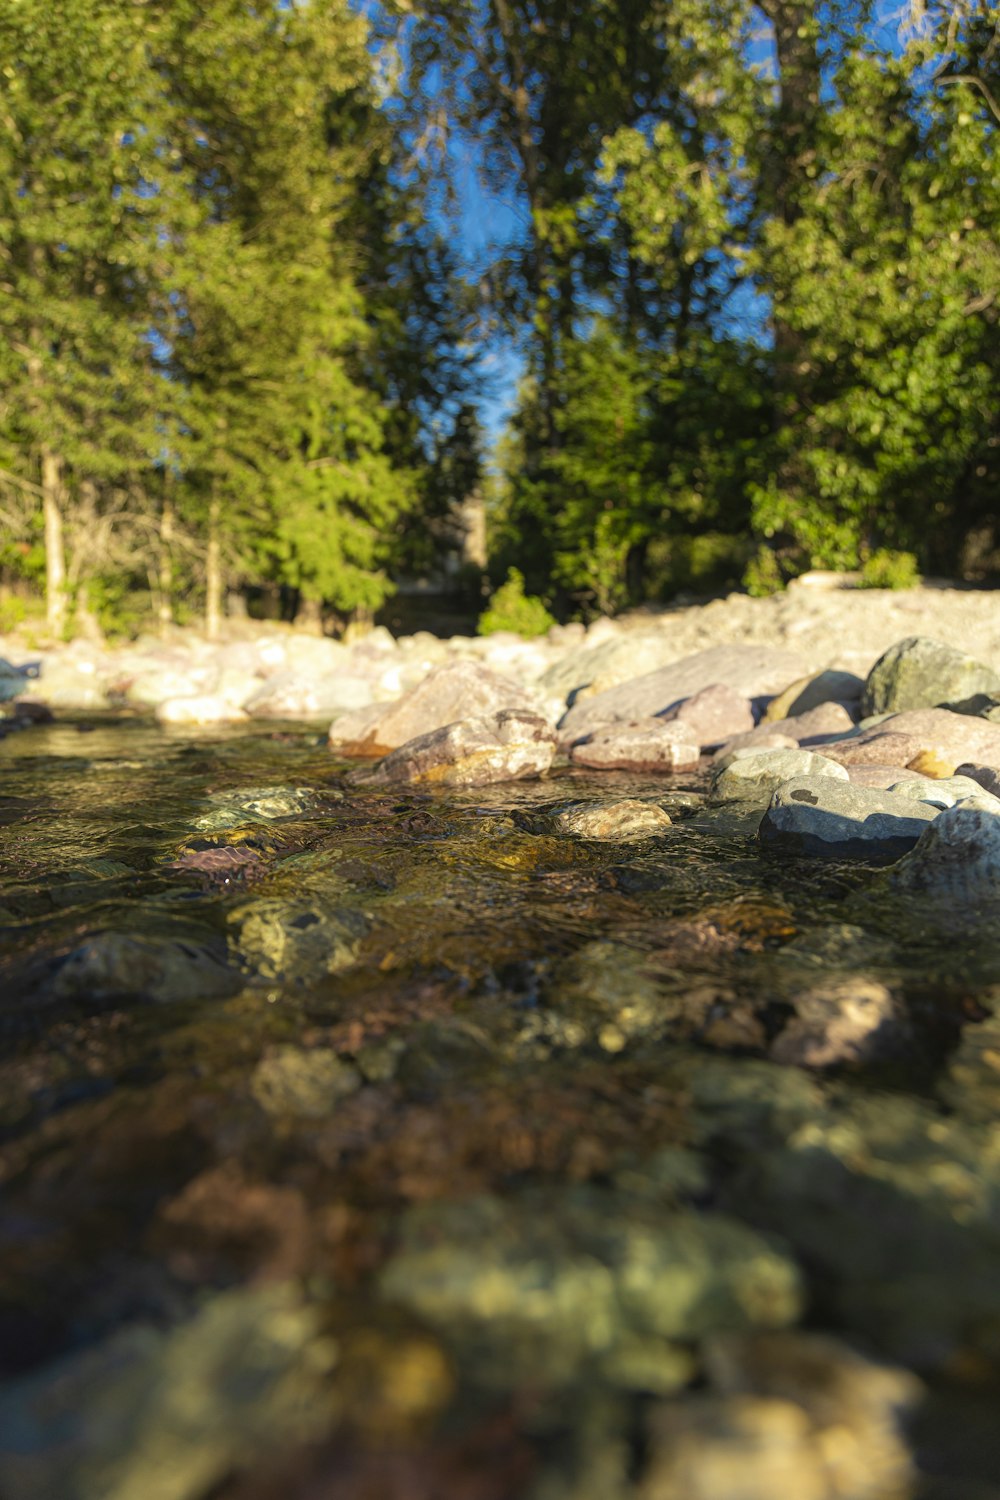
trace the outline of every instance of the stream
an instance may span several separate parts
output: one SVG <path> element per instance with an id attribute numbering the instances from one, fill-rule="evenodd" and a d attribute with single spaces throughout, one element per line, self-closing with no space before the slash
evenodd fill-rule
<path id="1" fill-rule="evenodd" d="M 770 856 L 753 839 L 761 813 L 706 805 L 704 777 L 556 771 L 541 779 L 466 791 L 397 791 L 362 787 L 316 729 L 295 724 L 168 732 L 140 716 L 40 723 L 0 741 L 0 1497 L 12 1500 L 758 1500 L 1000 1500 L 1000 932 L 990 923 L 951 941 L 885 892 L 877 867 Z M 862 1060 L 845 1053 L 798 1066 L 788 1027 L 819 1010 L 836 993 L 887 995 L 892 1014 Z M 655 803 L 672 821 L 657 835 L 620 843 L 571 836 L 560 812 L 624 797 Z"/>

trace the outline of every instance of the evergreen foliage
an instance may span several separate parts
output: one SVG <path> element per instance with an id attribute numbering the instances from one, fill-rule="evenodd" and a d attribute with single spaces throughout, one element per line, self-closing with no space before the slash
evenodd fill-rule
<path id="1" fill-rule="evenodd" d="M 895 587 L 922 570 L 988 577 L 1000 554 L 1000 53 L 997 6 L 985 0 L 915 7 L 895 32 L 867 8 L 782 0 L 386 0 L 258 0 L 0 0 L 0 579 L 46 592 L 48 629 L 57 636 L 97 612 L 123 623 L 154 607 L 164 628 L 192 597 L 216 631 L 228 588 L 253 585 L 345 620 L 372 616 L 401 572 L 433 574 L 452 539 L 455 504 L 489 489 L 495 612 L 588 614 L 734 582 L 767 593 L 810 566 L 858 569 L 866 581 Z M 466 151 L 523 224 L 473 275 L 463 259 L 452 168 Z M 478 414 L 480 359 L 503 339 L 520 352 L 524 378 L 488 475 Z"/>

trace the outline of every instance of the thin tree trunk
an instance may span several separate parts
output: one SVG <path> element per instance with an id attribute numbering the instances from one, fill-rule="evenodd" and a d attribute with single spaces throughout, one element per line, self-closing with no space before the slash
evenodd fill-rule
<path id="1" fill-rule="evenodd" d="M 213 493 L 209 507 L 209 518 L 206 566 L 205 632 L 208 639 L 213 641 L 219 638 L 222 615 L 222 590 L 223 586 L 219 532 L 220 506 L 217 494 Z"/>
<path id="2" fill-rule="evenodd" d="M 174 537 L 174 506 L 169 490 L 169 480 L 165 475 L 159 531 L 158 586 L 157 614 L 160 639 L 166 639 L 173 623 L 172 598 L 173 573 L 172 566 L 172 548 Z"/>
<path id="3" fill-rule="evenodd" d="M 49 633 L 56 639 L 62 638 L 66 625 L 66 573 L 63 522 L 64 489 L 62 459 L 44 444 L 41 449 L 41 475 L 46 563 L 46 620 Z"/>

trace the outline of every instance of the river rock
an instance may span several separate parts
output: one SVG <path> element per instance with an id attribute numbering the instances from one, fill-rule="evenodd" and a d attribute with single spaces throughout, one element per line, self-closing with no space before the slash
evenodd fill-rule
<path id="1" fill-rule="evenodd" d="M 633 799 L 625 799 L 614 803 L 580 806 L 564 809 L 555 815 L 554 822 L 558 831 L 586 839 L 620 841 L 648 838 L 671 826 L 671 820 L 668 814 L 656 804 Z"/>
<path id="2" fill-rule="evenodd" d="M 700 1394 L 685 1402 L 663 1403 L 651 1410 L 648 1429 L 648 1464 L 637 1491 L 638 1500 L 900 1500 L 912 1493 L 913 1467 L 900 1427 L 900 1417 L 920 1399 L 921 1386 L 906 1370 L 874 1364 L 833 1338 L 790 1332 L 708 1340 L 705 1351 L 712 1394 Z"/>
<path id="3" fill-rule="evenodd" d="M 958 775 L 948 778 L 934 779 L 907 773 L 889 786 L 889 791 L 894 795 L 909 798 L 943 810 L 962 800 L 977 798 L 985 802 L 990 796 L 977 781 L 968 776 Z M 1000 813 L 1000 799 L 996 799 L 996 810 Z"/>
<path id="4" fill-rule="evenodd" d="M 157 721 L 164 725 L 191 726 L 209 725 L 216 723 L 232 723 L 245 721 L 248 717 L 242 708 L 216 694 L 206 694 L 197 696 L 169 699 L 156 707 L 155 714 Z"/>
<path id="5" fill-rule="evenodd" d="M 794 716 L 771 720 L 764 719 L 754 728 L 730 739 L 718 749 L 716 759 L 720 760 L 735 749 L 776 747 L 781 742 L 787 742 L 792 746 L 815 748 L 841 739 L 854 732 L 854 723 L 847 709 L 838 703 L 827 702 Z"/>
<path id="6" fill-rule="evenodd" d="M 164 1003 L 232 995 L 242 986 L 239 976 L 225 964 L 223 955 L 208 944 L 186 939 L 143 937 L 109 931 L 93 935 L 70 952 L 53 978 L 51 990 L 58 999 L 88 1002 L 136 997 Z"/>
<path id="7" fill-rule="evenodd" d="M 850 672 L 829 669 L 816 674 L 799 679 L 770 701 L 764 715 L 764 721 L 775 721 L 798 716 L 828 703 L 858 706 L 864 687 L 864 680 Z"/>
<path id="8" fill-rule="evenodd" d="M 862 764 L 856 765 L 850 764 L 846 767 L 851 784 L 878 790 L 888 791 L 897 784 L 904 781 L 914 782 L 918 780 L 929 787 L 933 785 L 934 779 L 900 765 Z"/>
<path id="9" fill-rule="evenodd" d="M 303 718 L 324 717 L 352 710 L 364 709 L 373 703 L 372 687 L 368 680 L 358 675 L 339 672 L 320 678 L 315 678 L 284 674 L 271 678 L 243 701 L 246 712 L 254 718 Z"/>
<path id="10" fill-rule="evenodd" d="M 956 768 L 956 776 L 964 777 L 973 781 L 984 791 L 994 796 L 1000 797 L 1000 769 L 990 766 L 985 766 L 974 763 L 963 763 Z"/>
<path id="11" fill-rule="evenodd" d="M 735 801 L 767 803 L 782 784 L 794 778 L 815 778 L 847 783 L 848 777 L 844 768 L 814 752 L 800 749 L 755 751 L 751 749 L 738 751 L 721 763 L 712 781 L 711 796 L 715 802 Z"/>
<path id="12" fill-rule="evenodd" d="M 912 850 L 892 872 L 892 884 L 896 890 L 911 894 L 927 894 L 970 909 L 966 914 L 974 916 L 976 903 L 1000 901 L 1000 814 L 992 798 L 986 806 L 976 798 L 961 802 L 938 814 Z"/>
<path id="13" fill-rule="evenodd" d="M 699 764 L 700 746 L 683 725 L 653 718 L 631 723 L 627 722 L 596 730 L 572 745 L 569 754 L 574 764 L 600 770 L 626 770 L 643 773 L 673 772 L 693 769 Z"/>
<path id="14" fill-rule="evenodd" d="M 655 1348 L 662 1341 L 695 1340 L 717 1330 L 783 1326 L 797 1317 L 801 1297 L 797 1267 L 783 1251 L 743 1225 L 719 1215 L 672 1211 L 609 1188 L 555 1186 L 510 1198 L 479 1197 L 421 1205 L 405 1214 L 399 1231 L 399 1247 L 380 1277 L 382 1294 L 460 1339 L 485 1341 L 489 1356 L 476 1361 L 484 1381 L 509 1378 L 511 1371 L 553 1381 L 579 1379 L 581 1361 L 598 1361 L 627 1383 L 630 1376 L 615 1357 L 640 1338 Z"/>
<path id="15" fill-rule="evenodd" d="M 463 719 L 414 738 L 386 756 L 374 769 L 361 773 L 356 779 L 374 786 L 400 784 L 466 787 L 536 777 L 548 770 L 555 754 L 555 735 L 548 721 L 529 710 L 505 709 L 498 713 Z"/>
<path id="16" fill-rule="evenodd" d="M 861 975 L 819 982 L 794 997 L 795 1016 L 775 1040 L 770 1050 L 771 1058 L 781 1063 L 819 1069 L 843 1064 L 864 1062 L 890 1051 L 898 1036 L 902 1022 L 901 1010 L 890 989 L 879 981 Z"/>
<path id="17" fill-rule="evenodd" d="M 395 702 L 345 713 L 330 726 L 330 743 L 343 754 L 374 757 L 384 755 L 414 739 L 462 720 L 497 714 L 506 709 L 526 710 L 534 714 L 536 706 L 530 692 L 515 682 L 473 661 L 459 660 L 433 668 L 422 681 Z"/>
<path id="18" fill-rule="evenodd" d="M 719 684 L 730 687 L 749 699 L 781 691 L 789 682 L 802 675 L 806 664 L 795 654 L 775 648 L 740 644 L 711 647 L 574 703 L 560 722 L 561 743 L 569 743 L 594 729 L 611 723 L 656 717 L 705 688 Z"/>
<path id="19" fill-rule="evenodd" d="M 643 674 L 649 673 L 677 660 L 677 650 L 669 631 L 615 633 L 608 639 L 596 641 L 589 630 L 586 643 L 569 652 L 545 671 L 539 679 L 538 690 L 548 697 L 559 697 L 565 703 L 580 702 Z"/>
<path id="20" fill-rule="evenodd" d="M 995 722 L 1000 722 L 1000 698 L 988 693 L 979 693 L 965 699 L 946 703 L 942 706 L 947 707 L 952 711 L 975 717 L 979 717 Z"/>
<path id="21" fill-rule="evenodd" d="M 105 681 L 98 672 L 96 662 L 86 657 L 60 657 L 54 654 L 42 662 L 38 679 L 24 685 L 24 695 L 53 709 L 85 711 L 108 709 L 109 703 Z"/>
<path id="22" fill-rule="evenodd" d="M 18 1500 L 197 1500 L 229 1482 L 235 1472 L 282 1448 L 318 1440 L 331 1425 L 330 1371 L 337 1357 L 318 1309 L 306 1303 L 298 1286 L 281 1282 L 207 1293 L 191 1318 L 165 1330 L 152 1319 L 126 1326 L 104 1340 L 30 1372 L 0 1391 L 0 1492 Z"/>
<path id="23" fill-rule="evenodd" d="M 806 773 L 777 787 L 759 828 L 758 837 L 763 847 L 804 855 L 896 859 L 913 847 L 938 813 L 938 808 L 910 797 L 853 785 L 847 779 L 835 780 Z"/>
<path id="24" fill-rule="evenodd" d="M 967 762 L 1000 768 L 1000 725 L 954 713 L 944 708 L 928 708 L 894 714 L 856 736 L 828 746 L 825 753 L 843 765 L 864 764 L 890 764 L 920 771 L 937 779 L 953 775 L 958 765 Z"/>
<path id="25" fill-rule="evenodd" d="M 37 661 L 21 664 L 14 664 L 0 657 L 0 702 L 8 701 L 30 691 L 30 683 L 38 678 L 42 664 Z"/>
<path id="26" fill-rule="evenodd" d="M 265 981 L 307 983 L 352 966 L 357 957 L 360 943 L 371 926 L 366 914 L 350 907 L 330 908 L 323 902 L 300 898 L 269 897 L 255 899 L 230 911 L 227 917 L 233 954 L 245 972 Z"/>
<path id="27" fill-rule="evenodd" d="M 1000 691 L 1000 676 L 992 668 L 945 644 L 927 637 L 913 636 L 898 642 L 881 656 L 869 672 L 861 702 L 862 716 L 883 712 L 897 712 L 932 708 L 950 701 L 963 699 L 980 692 L 990 694 Z"/>
<path id="28" fill-rule="evenodd" d="M 285 1046 L 273 1051 L 258 1064 L 251 1077 L 250 1091 L 262 1108 L 270 1115 L 318 1118 L 331 1114 L 338 1102 L 360 1089 L 362 1081 L 359 1071 L 328 1048 L 306 1049 L 294 1046 Z"/>
<path id="29" fill-rule="evenodd" d="M 674 723 L 688 731 L 688 737 L 703 749 L 713 749 L 736 736 L 754 729 L 755 721 L 750 701 L 734 689 L 723 684 L 714 684 L 692 695 L 660 716 L 664 721 Z"/>

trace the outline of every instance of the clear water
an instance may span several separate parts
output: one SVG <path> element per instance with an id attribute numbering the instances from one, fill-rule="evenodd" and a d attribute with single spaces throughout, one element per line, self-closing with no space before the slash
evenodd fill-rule
<path id="1" fill-rule="evenodd" d="M 138 719 L 39 726 L 0 741 L 0 1433 L 0 1494 L 94 1500 L 101 1496 L 163 1496 L 621 1497 L 655 1495 L 657 1413 L 726 1398 L 712 1377 L 712 1341 L 766 1325 L 834 1335 L 849 1349 L 919 1375 L 925 1391 L 903 1424 L 913 1473 L 867 1493 L 976 1500 L 1000 1493 L 996 1370 L 1000 1355 L 1000 930 L 987 921 L 958 939 L 920 910 L 895 906 L 877 869 L 766 858 L 754 844 L 755 815 L 706 807 L 700 778 L 583 777 L 565 770 L 543 781 L 451 794 L 362 790 L 315 733 L 296 727 L 167 734 Z M 804 992 L 837 978 L 883 982 L 897 998 L 898 1018 L 872 1059 L 813 1074 L 768 1059 Z M 560 835 L 552 814 L 571 801 L 655 800 L 674 820 L 659 838 L 614 846 Z M 772 1395 L 773 1376 L 752 1376 L 748 1390 Z"/>

